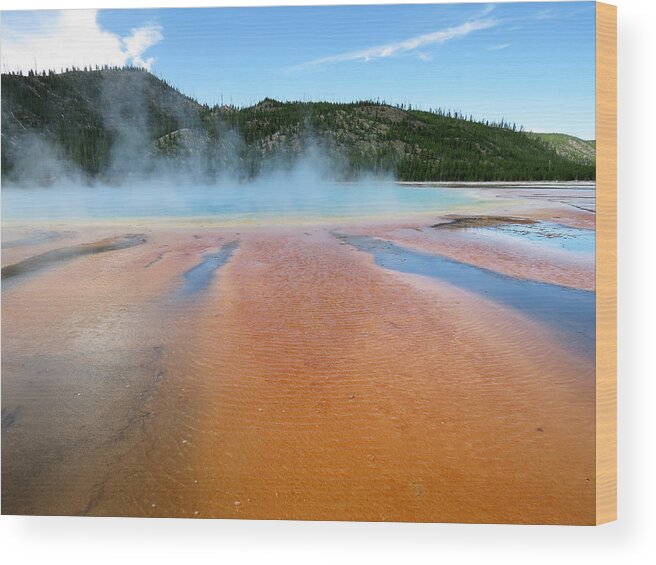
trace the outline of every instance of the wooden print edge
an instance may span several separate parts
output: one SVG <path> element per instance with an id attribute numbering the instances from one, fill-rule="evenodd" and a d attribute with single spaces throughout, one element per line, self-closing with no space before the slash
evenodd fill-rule
<path id="1" fill-rule="evenodd" d="M 616 520 L 617 514 L 617 298 L 617 85 L 617 6 L 596 2 L 596 198 L 597 202 L 596 225 L 596 445 L 596 525 Z"/>

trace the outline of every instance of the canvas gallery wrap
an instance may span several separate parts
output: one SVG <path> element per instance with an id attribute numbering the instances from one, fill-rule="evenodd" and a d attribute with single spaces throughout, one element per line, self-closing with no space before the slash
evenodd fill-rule
<path id="1" fill-rule="evenodd" d="M 615 519 L 615 8 L 594 2 L 511 3 L 18 11 L 2 12 L 2 510 L 3 514 L 593 525 Z"/>

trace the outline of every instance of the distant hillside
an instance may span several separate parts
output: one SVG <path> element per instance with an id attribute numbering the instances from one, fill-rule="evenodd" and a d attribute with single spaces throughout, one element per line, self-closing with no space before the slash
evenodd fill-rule
<path id="1" fill-rule="evenodd" d="M 595 177 L 594 156 L 583 159 L 571 143 L 557 143 L 558 138 L 524 133 L 509 124 L 482 123 L 444 112 L 425 112 L 368 101 L 345 104 L 318 102 L 283 102 L 267 99 L 249 108 L 201 105 L 148 72 L 136 68 L 107 69 L 75 70 L 59 74 L 2 75 L 2 174 L 7 180 L 34 173 L 36 159 L 40 163 L 35 180 L 47 183 L 66 171 L 75 170 L 88 179 L 121 180 L 130 175 L 155 173 L 170 165 L 179 170 L 186 168 L 211 179 L 223 173 L 251 179 L 270 166 L 287 166 L 312 150 L 324 154 L 339 178 L 349 178 L 365 173 L 392 175 L 401 181 L 512 180 L 589 180 Z"/>
<path id="2" fill-rule="evenodd" d="M 545 142 L 560 155 L 572 161 L 583 164 L 594 165 L 596 160 L 596 144 L 594 140 L 585 140 L 565 134 L 559 133 L 531 133 L 530 135 Z"/>
<path id="3" fill-rule="evenodd" d="M 135 69 L 108 69 L 100 71 L 74 71 L 57 74 L 23 76 L 2 74 L 2 174 L 10 174 L 28 144 L 33 143 L 35 136 L 46 141 L 89 176 L 94 177 L 107 172 L 112 160 L 112 151 L 131 137 L 137 142 L 141 143 L 156 139 L 170 131 L 199 124 L 200 105 L 149 73 Z"/>

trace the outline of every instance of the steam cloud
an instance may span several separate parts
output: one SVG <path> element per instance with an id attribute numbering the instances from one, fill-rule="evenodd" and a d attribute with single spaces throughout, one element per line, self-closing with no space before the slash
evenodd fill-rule
<path id="1" fill-rule="evenodd" d="M 109 151 L 109 163 L 99 175 L 92 177 L 85 173 L 71 160 L 52 137 L 40 132 L 23 133 L 3 146 L 3 152 L 12 165 L 11 171 L 3 177 L 3 183 L 29 186 L 52 186 L 67 187 L 84 185 L 125 186 L 156 183 L 162 186 L 218 185 L 225 183 L 274 180 L 279 183 L 284 177 L 290 182 L 319 182 L 327 180 L 342 180 L 347 178 L 347 162 L 339 154 L 331 140 L 313 135 L 309 126 L 302 130 L 292 144 L 269 151 L 263 159 L 259 148 L 248 147 L 239 131 L 225 123 L 218 122 L 216 135 L 212 136 L 202 125 L 195 106 L 181 104 L 182 97 L 170 98 L 164 96 L 157 99 L 159 109 L 181 126 L 154 139 L 149 119 L 153 93 L 148 91 L 150 75 L 144 72 L 102 71 L 100 107 L 104 129 L 112 135 Z"/>

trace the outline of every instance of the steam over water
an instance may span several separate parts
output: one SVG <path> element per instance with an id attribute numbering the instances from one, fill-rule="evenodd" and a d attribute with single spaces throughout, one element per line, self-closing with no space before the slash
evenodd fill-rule
<path id="1" fill-rule="evenodd" d="M 214 186 L 147 184 L 119 187 L 94 186 L 87 187 L 11 188 L 2 190 L 3 218 L 49 220 L 89 218 L 125 218 L 200 217 L 240 221 L 260 221 L 285 219 L 381 217 L 422 213 L 440 213 L 460 210 L 480 201 L 480 197 L 461 189 L 447 189 L 433 190 L 382 181 L 347 183 L 317 182 L 316 180 L 281 179 L 260 183 L 228 183 Z"/>

